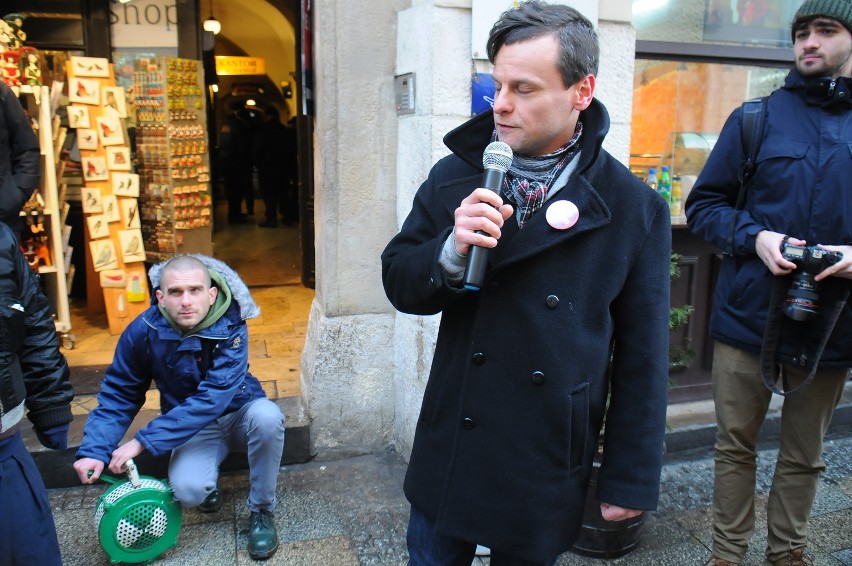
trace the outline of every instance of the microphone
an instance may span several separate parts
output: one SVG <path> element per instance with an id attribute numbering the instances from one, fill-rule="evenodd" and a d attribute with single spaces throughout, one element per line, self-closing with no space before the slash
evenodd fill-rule
<path id="1" fill-rule="evenodd" d="M 513 152 L 507 143 L 497 141 L 491 143 L 487 146 L 483 155 L 484 174 L 481 186 L 499 194 L 506 173 L 513 161 Z M 469 251 L 467 264 L 463 280 L 464 289 L 479 290 L 483 283 L 487 265 L 488 248 L 477 246 L 471 246 Z M 485 234 L 485 231 L 478 231 L 479 234 Z"/>

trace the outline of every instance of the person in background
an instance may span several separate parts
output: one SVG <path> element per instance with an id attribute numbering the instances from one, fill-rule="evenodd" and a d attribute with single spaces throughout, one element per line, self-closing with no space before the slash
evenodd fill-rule
<path id="1" fill-rule="evenodd" d="M 597 492 L 602 516 L 609 521 L 627 520 L 657 506 L 662 463 L 668 376 L 670 217 L 667 203 L 600 146 L 610 127 L 606 107 L 594 98 L 600 48 L 592 23 L 571 7 L 530 0 L 504 12 L 491 30 L 486 46 L 496 87 L 493 107 L 448 133 L 443 140 L 453 153 L 437 162 L 418 191 L 407 219 L 382 254 L 384 290 L 396 310 L 417 315 L 442 314 L 431 371 L 425 391 L 404 486 L 411 507 L 407 538 L 411 566 L 471 564 L 478 544 L 491 548 L 491 565 L 549 565 L 572 546 L 580 532 L 593 460 L 605 418 L 604 452 Z M 515 155 L 499 193 L 481 187 L 484 149 L 496 139 L 509 145 Z M 467 290 L 461 282 L 472 246 L 488 248 L 488 267 L 481 290 Z"/>
<path id="2" fill-rule="evenodd" d="M 686 202 L 686 216 L 691 231 L 728 253 L 717 280 L 709 331 L 715 340 L 712 375 L 717 426 L 713 512 L 713 547 L 708 566 L 740 565 L 755 529 L 756 444 L 772 395 L 762 376 L 761 355 L 770 312 L 776 312 L 786 291 L 802 269 L 781 254 L 782 242 L 798 246 L 817 246 L 843 255 L 841 261 L 814 272 L 822 314 L 808 321 L 779 317 L 777 356 L 787 391 L 804 386 L 799 392 L 785 396 L 781 413 L 780 446 L 766 508 L 768 534 L 765 555 L 770 563 L 779 566 L 814 565 L 814 556 L 806 552 L 808 520 L 822 470 L 823 439 L 842 394 L 852 360 L 852 313 L 848 301 L 852 271 L 852 196 L 849 179 L 852 161 L 852 0 L 806 0 L 797 11 L 791 27 L 795 65 L 783 85 L 766 99 L 766 123 L 754 174 L 746 186 L 745 208 L 735 211 L 740 184 L 738 175 L 748 153 L 741 140 L 742 109 L 735 110 L 724 125 L 720 137 Z M 839 316 L 832 330 L 829 313 L 834 305 L 840 306 Z M 821 357 L 815 354 L 823 338 L 828 340 Z M 805 384 L 813 367 L 813 382 Z"/>
<path id="3" fill-rule="evenodd" d="M 252 184 L 253 168 L 251 152 L 252 144 L 251 129 L 244 115 L 242 102 L 232 100 L 229 113 L 225 116 L 224 123 L 220 133 L 218 157 L 223 175 L 225 188 L 225 194 L 228 205 L 228 224 L 242 224 L 248 222 L 247 216 L 242 211 L 242 203 L 247 195 L 252 195 Z M 253 209 L 248 212 L 253 213 Z"/>
<path id="4" fill-rule="evenodd" d="M 0 221 L 0 564 L 7 566 L 61 566 L 60 548 L 46 489 L 41 476 L 21 437 L 20 427 L 24 414 L 33 425 L 38 439 L 48 449 L 61 450 L 66 448 L 69 426 L 73 419 L 70 403 L 73 397 L 67 362 L 59 349 L 59 341 L 48 300 L 41 289 L 37 275 L 29 266 L 11 229 Z"/>
<path id="5" fill-rule="evenodd" d="M 296 151 L 294 131 L 281 123 L 278 110 L 270 106 L 264 110 L 265 121 L 259 128 L 254 140 L 254 160 L 258 173 L 258 182 L 265 205 L 265 220 L 258 225 L 262 227 L 277 227 L 279 215 L 289 220 L 293 213 L 288 207 L 295 206 L 289 197 L 294 188 L 293 177 L 293 163 Z M 293 221 L 284 221 L 287 225 Z"/>
<path id="6" fill-rule="evenodd" d="M 39 142 L 19 101 L 12 90 L 0 81 L 0 220 L 10 226 L 16 238 L 20 237 L 19 232 L 23 225 L 19 213 L 37 188 L 41 173 L 41 160 Z"/>
<path id="7" fill-rule="evenodd" d="M 74 467 L 83 484 L 96 482 L 106 466 L 115 474 L 124 473 L 126 462 L 146 450 L 155 457 L 171 451 L 168 477 L 176 499 L 185 507 L 198 507 L 203 512 L 215 512 L 221 507 L 222 497 L 217 485 L 219 466 L 230 451 L 247 452 L 250 475 L 248 553 L 253 560 L 269 559 L 278 548 L 278 537 L 272 514 L 276 505 L 276 486 L 284 444 L 284 416 L 277 405 L 267 398 L 257 378 L 249 372 L 247 320 L 260 314 L 246 286 L 236 273 L 220 261 L 198 254 L 174 257 L 151 268 L 149 275 L 157 302 L 131 322 L 120 337 L 113 361 L 106 371 L 98 398 L 98 405 L 89 415 Z M 160 393 L 161 413 L 124 444 L 118 445 L 143 404 L 152 380 Z"/>
<path id="8" fill-rule="evenodd" d="M 247 217 L 253 217 L 255 200 L 253 151 L 255 138 L 258 130 L 264 119 L 262 113 L 256 106 L 247 104 L 238 111 L 238 115 L 245 127 L 243 131 L 243 139 L 237 147 L 240 154 L 240 164 L 249 164 L 243 169 L 242 173 L 244 180 L 241 184 L 243 192 L 241 197 L 245 202 Z"/>

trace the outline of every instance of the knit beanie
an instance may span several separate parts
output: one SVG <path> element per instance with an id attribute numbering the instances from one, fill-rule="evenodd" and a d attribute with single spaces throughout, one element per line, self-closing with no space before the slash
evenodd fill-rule
<path id="1" fill-rule="evenodd" d="M 836 20 L 842 24 L 852 33 L 852 0 L 806 0 L 798 10 L 793 20 L 791 28 L 791 33 L 793 33 L 797 24 L 801 20 L 810 20 L 819 16 L 823 16 Z"/>

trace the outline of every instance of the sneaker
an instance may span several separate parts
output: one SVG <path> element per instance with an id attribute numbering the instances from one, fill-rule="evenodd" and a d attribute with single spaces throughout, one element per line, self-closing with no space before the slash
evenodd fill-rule
<path id="1" fill-rule="evenodd" d="M 212 491 L 198 507 L 198 510 L 203 513 L 211 513 L 219 511 L 222 505 L 222 498 L 220 490 L 217 487 Z"/>
<path id="2" fill-rule="evenodd" d="M 804 546 L 791 551 L 788 555 L 777 560 L 772 563 L 776 566 L 814 566 L 815 564 L 813 555 L 806 553 Z"/>
<path id="3" fill-rule="evenodd" d="M 278 537 L 277 532 L 271 512 L 264 510 L 251 513 L 247 548 L 250 556 L 254 560 L 262 560 L 267 559 L 273 555 L 276 551 L 278 546 Z"/>
<path id="4" fill-rule="evenodd" d="M 705 562 L 704 566 L 739 566 L 739 563 L 726 560 L 713 556 L 712 556 Z"/>

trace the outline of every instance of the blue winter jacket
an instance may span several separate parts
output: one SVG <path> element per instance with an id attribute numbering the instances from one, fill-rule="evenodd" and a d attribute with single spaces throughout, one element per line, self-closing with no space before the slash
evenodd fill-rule
<path id="1" fill-rule="evenodd" d="M 745 158 L 741 140 L 741 108 L 734 111 L 723 128 L 720 137 L 687 200 L 686 213 L 690 230 L 725 251 L 732 215 L 736 214 L 732 257 L 723 260 L 717 283 L 709 331 L 715 339 L 747 351 L 760 353 L 774 277 L 755 252 L 756 234 L 765 229 L 805 240 L 810 244 L 845 245 L 852 243 L 852 78 L 805 80 L 793 69 L 786 78 L 785 85 L 769 95 L 765 130 L 754 175 L 747 187 L 744 209 L 735 214 L 734 207 L 739 189 L 738 173 Z M 852 283 L 847 279 L 830 277 L 822 282 L 819 292 L 823 315 L 809 322 L 796 322 L 782 317 L 782 333 L 778 355 L 782 361 L 806 363 L 813 358 L 818 340 L 826 333 L 826 314 Z M 847 301 L 820 362 L 821 367 L 852 367 L 852 309 Z"/>
<path id="2" fill-rule="evenodd" d="M 259 311 L 239 277 L 223 263 L 205 256 L 195 255 L 224 277 L 224 284 L 220 283 L 220 292 L 232 293 L 232 301 L 226 313 L 210 326 L 190 335 L 183 336 L 174 329 L 154 305 L 131 322 L 120 337 L 113 362 L 106 371 L 98 398 L 98 406 L 90 413 L 77 457 L 89 457 L 108 462 L 143 403 L 153 380 L 160 394 L 161 413 L 134 436 L 154 457 L 164 454 L 181 445 L 220 416 L 235 411 L 250 401 L 266 397 L 259 381 L 248 370 L 248 334 L 245 319 L 257 316 Z M 149 272 L 153 287 L 157 288 L 162 264 L 158 264 Z"/>

